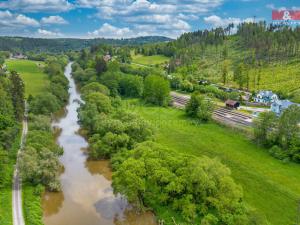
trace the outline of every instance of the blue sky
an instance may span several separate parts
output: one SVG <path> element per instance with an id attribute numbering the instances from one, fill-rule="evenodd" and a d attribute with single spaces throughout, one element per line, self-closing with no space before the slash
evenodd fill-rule
<path id="1" fill-rule="evenodd" d="M 206 28 L 225 26 L 229 23 L 237 24 L 244 21 L 253 21 L 254 16 L 258 20 L 265 20 L 270 22 L 272 9 L 300 9 L 300 0 L 201 0 L 0 0 L 0 35 L 40 37 L 47 38 L 69 37 L 88 38 L 102 37 L 109 38 L 126 38 L 139 36 L 156 35 L 160 35 L 175 38 L 185 32 Z"/>

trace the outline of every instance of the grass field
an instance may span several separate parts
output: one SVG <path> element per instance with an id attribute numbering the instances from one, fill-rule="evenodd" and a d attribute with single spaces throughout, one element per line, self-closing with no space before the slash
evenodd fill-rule
<path id="1" fill-rule="evenodd" d="M 6 63 L 9 70 L 14 70 L 18 72 L 21 76 L 25 83 L 25 93 L 27 97 L 30 94 L 34 96 L 40 93 L 44 92 L 45 88 L 49 85 L 47 76 L 43 71 L 43 62 L 32 61 L 28 60 L 7 60 Z"/>
<path id="2" fill-rule="evenodd" d="M 156 138 L 158 142 L 176 151 L 197 156 L 205 155 L 218 158 L 231 169 L 234 180 L 243 187 L 246 201 L 249 206 L 254 208 L 266 217 L 271 224 L 280 225 L 295 225 L 297 217 L 297 202 L 300 198 L 300 165 L 289 163 L 284 163 L 275 159 L 268 154 L 266 149 L 258 147 L 243 136 L 232 130 L 212 123 L 206 124 L 197 124 L 185 117 L 184 112 L 176 109 L 143 106 L 136 103 L 128 109 L 135 111 L 157 127 Z"/>
<path id="3" fill-rule="evenodd" d="M 132 62 L 137 64 L 146 65 L 150 66 L 157 65 L 164 63 L 167 61 L 169 61 L 169 58 L 165 56 L 161 55 L 146 56 L 140 55 L 132 55 Z"/>

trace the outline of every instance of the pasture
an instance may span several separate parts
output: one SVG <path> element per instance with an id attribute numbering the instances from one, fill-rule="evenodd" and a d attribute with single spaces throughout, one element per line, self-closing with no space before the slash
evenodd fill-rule
<path id="1" fill-rule="evenodd" d="M 43 72 L 43 68 L 44 64 L 43 62 L 27 60 L 7 60 L 6 62 L 7 66 L 10 71 L 14 70 L 18 72 L 23 80 L 25 84 L 25 94 L 27 98 L 30 94 L 34 96 L 38 94 L 43 93 L 48 86 L 49 83 L 47 75 Z"/>
<path id="2" fill-rule="evenodd" d="M 300 165 L 292 163 L 284 163 L 270 156 L 266 149 L 259 147 L 242 135 L 232 130 L 213 123 L 201 124 L 196 123 L 196 121 L 186 118 L 183 111 L 176 109 L 144 106 L 138 102 L 127 101 L 129 109 L 138 113 L 156 127 L 156 140 L 160 143 L 177 152 L 189 154 L 197 156 L 206 155 L 213 158 L 217 158 L 231 169 L 232 175 L 236 182 L 243 187 L 245 200 L 250 207 L 255 209 L 272 224 L 279 225 L 291 225 L 296 223 L 297 215 L 297 203 L 300 198 Z"/>

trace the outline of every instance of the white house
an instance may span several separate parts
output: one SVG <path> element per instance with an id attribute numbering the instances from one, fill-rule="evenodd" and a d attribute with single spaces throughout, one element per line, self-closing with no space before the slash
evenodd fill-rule
<path id="1" fill-rule="evenodd" d="M 259 91 L 259 93 L 254 97 L 254 101 L 258 103 L 261 103 L 270 104 L 279 100 L 277 94 L 276 94 L 271 91 Z"/>
<path id="2" fill-rule="evenodd" d="M 278 100 L 274 102 L 271 105 L 271 111 L 277 114 L 278 115 L 279 115 L 286 109 L 290 106 L 293 105 L 298 105 L 300 108 L 300 104 L 295 103 L 288 100 Z"/>

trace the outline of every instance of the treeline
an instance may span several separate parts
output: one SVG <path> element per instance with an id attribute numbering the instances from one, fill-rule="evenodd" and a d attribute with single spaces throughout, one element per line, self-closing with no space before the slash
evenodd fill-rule
<path id="1" fill-rule="evenodd" d="M 282 115 L 278 118 L 273 112 L 261 113 L 258 120 L 255 121 L 255 127 L 254 132 L 256 141 L 260 144 L 269 148 L 269 153 L 276 158 L 285 161 L 293 161 L 300 164 L 300 106 L 292 105 L 283 111 Z"/>
<path id="2" fill-rule="evenodd" d="M 141 210 L 148 208 L 152 208 L 159 218 L 163 218 L 166 224 L 172 223 L 171 217 L 175 216 L 177 222 L 185 224 L 190 223 L 213 224 L 259 224 L 259 219 L 250 212 L 243 200 L 242 189 L 232 180 L 229 170 L 217 160 L 204 157 L 196 158 L 182 154 L 178 155 L 154 142 L 154 130 L 149 123 L 125 107 L 119 95 L 127 97 L 142 97 L 146 103 L 161 105 L 168 104 L 169 90 L 169 83 L 162 76 L 148 74 L 147 77 L 122 73 L 116 60 L 100 67 L 105 69 L 100 71 L 95 68 L 96 63 L 84 65 L 95 65 L 81 68 L 82 61 L 73 64 L 73 75 L 77 83 L 81 88 L 81 92 L 85 103 L 81 105 L 79 113 L 80 122 L 87 135 L 90 144 L 89 153 L 90 157 L 96 159 L 111 159 L 113 170 L 113 185 L 115 193 L 120 193 L 126 196 L 129 202 Z"/>
<path id="3" fill-rule="evenodd" d="M 51 126 L 51 121 L 53 114 L 60 110 L 66 103 L 68 99 L 68 82 L 64 75 L 63 71 L 67 63 L 67 57 L 63 56 L 59 56 L 55 57 L 51 56 L 45 60 L 45 72 L 47 73 L 49 80 L 49 87 L 42 93 L 35 96 L 29 96 L 27 100 L 29 112 L 28 117 L 28 132 L 25 146 L 20 155 L 20 172 L 22 177 L 24 194 L 24 215 L 26 224 L 39 225 L 43 224 L 42 219 L 42 215 L 41 196 L 45 189 L 49 191 L 60 191 L 60 187 L 59 176 L 63 168 L 58 158 L 63 154 L 63 149 L 57 145 L 54 131 Z"/>
<path id="4" fill-rule="evenodd" d="M 12 222 L 12 211 L 7 208 L 11 205 L 11 193 L 12 181 L 14 166 L 16 159 L 17 152 L 19 148 L 20 138 L 20 134 L 21 122 L 23 118 L 24 106 L 24 85 L 22 81 L 16 72 L 7 73 L 0 68 L 0 200 L 0 224 L 4 224 Z"/>
<path id="5" fill-rule="evenodd" d="M 41 53 L 44 52 L 60 53 L 73 50 L 80 50 L 84 48 L 90 47 L 94 45 L 104 44 L 120 46 L 129 45 L 140 45 L 148 43 L 152 43 L 170 41 L 171 39 L 165 37 L 157 36 L 147 36 L 145 37 L 141 37 L 125 39 L 106 39 L 102 38 L 92 39 L 65 39 L 67 38 L 53 39 L 32 38 L 24 37 L 0 37 L 0 51 L 7 51 L 19 53 L 24 53 L 30 51 Z"/>

